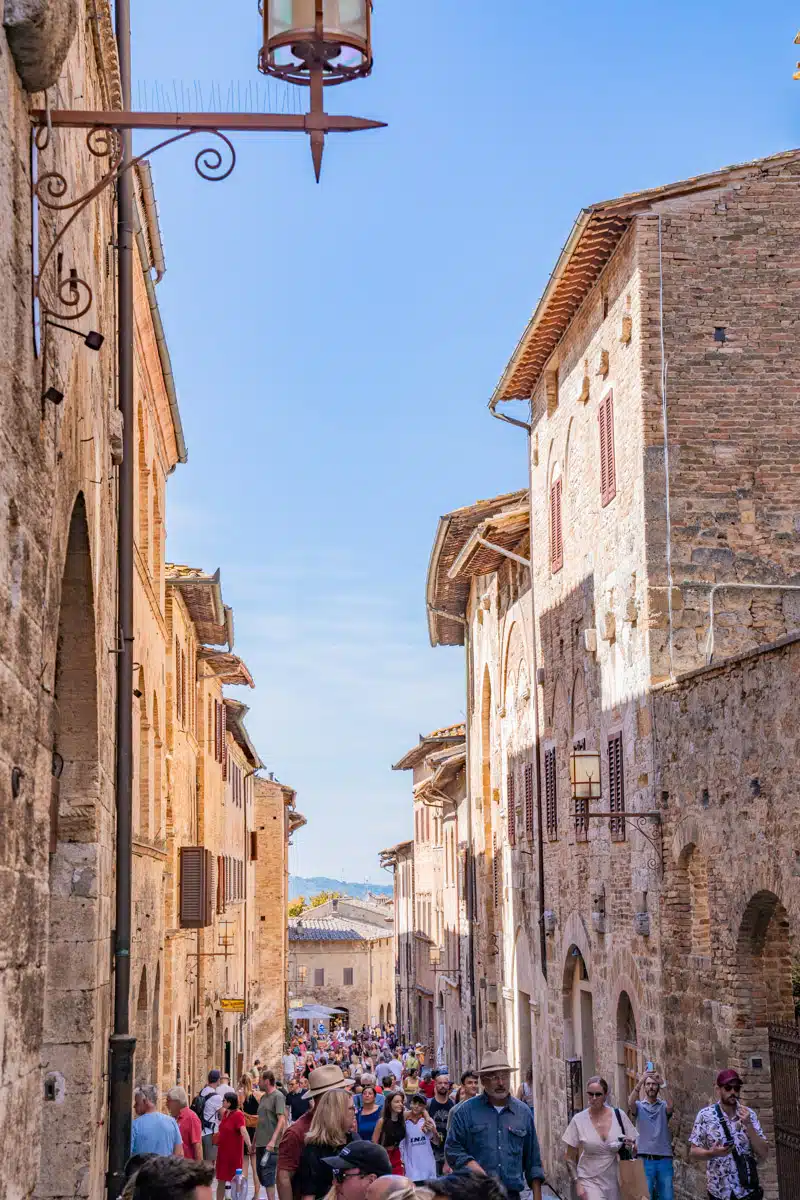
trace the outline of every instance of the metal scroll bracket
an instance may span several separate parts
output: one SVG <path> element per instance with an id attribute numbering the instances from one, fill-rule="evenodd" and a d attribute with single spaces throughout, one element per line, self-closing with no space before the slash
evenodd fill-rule
<path id="1" fill-rule="evenodd" d="M 630 824 L 645 840 L 652 849 L 653 856 L 647 860 L 647 869 L 655 874 L 659 880 L 663 880 L 664 866 L 662 814 L 657 811 L 640 812 L 616 811 L 590 811 L 581 813 L 579 820 L 583 822 L 593 819 L 603 819 Z"/>

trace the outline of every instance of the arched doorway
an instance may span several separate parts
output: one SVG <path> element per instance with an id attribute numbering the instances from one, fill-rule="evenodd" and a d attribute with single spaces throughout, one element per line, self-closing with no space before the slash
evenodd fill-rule
<path id="1" fill-rule="evenodd" d="M 736 954 L 736 1012 L 733 1042 L 733 1064 L 747 1075 L 747 1103 L 756 1109 L 769 1142 L 774 1142 L 777 1154 L 760 1167 L 761 1182 L 768 1196 L 776 1192 L 781 1200 L 794 1200 L 800 1169 L 800 1036 L 795 1019 L 795 1008 L 792 987 L 792 943 L 790 923 L 786 909 L 777 895 L 765 890 L 753 896 L 746 907 L 739 929 Z"/>
<path id="2" fill-rule="evenodd" d="M 390 1003 L 386 1007 L 386 1021 L 387 1025 L 392 1023 L 392 1007 Z"/>
<path id="3" fill-rule="evenodd" d="M 568 951 L 565 964 L 562 990 L 568 1110 L 568 1119 L 585 1106 L 584 1091 L 586 1081 L 596 1073 L 593 1016 L 593 1001 L 590 978 L 585 961 L 578 946 L 573 944 Z"/>
<path id="4" fill-rule="evenodd" d="M 140 1084 L 154 1082 L 150 1077 L 151 1065 L 149 1051 L 149 1010 L 146 966 L 143 965 L 137 995 L 135 1014 L 135 1032 L 136 1040 L 134 1074 L 135 1084 Z"/>
<path id="5" fill-rule="evenodd" d="M 215 1018 L 215 1045 L 214 1066 L 216 1069 L 223 1070 L 224 1043 L 223 1030 L 223 1022 L 221 1014 L 218 1012 Z"/>
<path id="6" fill-rule="evenodd" d="M 214 1033 L 213 1022 L 209 1016 L 206 1023 L 206 1073 L 214 1068 L 215 1063 L 214 1044 Z"/>
<path id="7" fill-rule="evenodd" d="M 99 1113 L 104 1100 L 101 1087 L 96 1097 L 87 1097 L 85 1080 L 96 1078 L 95 1046 L 99 1037 L 100 993 L 98 944 L 102 934 L 99 900 L 108 884 L 104 878 L 99 825 L 99 763 L 96 641 L 92 567 L 86 509 L 83 494 L 78 495 L 71 513 L 62 576 L 56 645 L 52 711 L 52 772 L 49 841 L 49 902 L 41 1062 L 44 1071 L 39 1195 L 52 1187 L 52 1179 L 82 1181 L 89 1191 L 99 1186 L 106 1145 Z"/>
<path id="8" fill-rule="evenodd" d="M 643 1055 L 638 1043 L 638 1029 L 632 1004 L 628 992 L 624 991 L 620 995 L 617 1008 L 617 1059 L 616 1100 L 618 1105 L 625 1105 L 630 1094 L 643 1067 Z"/>
<path id="9" fill-rule="evenodd" d="M 384 1006 L 385 1005 L 381 1004 L 379 1010 L 379 1020 L 378 1018 L 379 1027 L 383 1027 L 385 1023 L 385 1011 Z"/>

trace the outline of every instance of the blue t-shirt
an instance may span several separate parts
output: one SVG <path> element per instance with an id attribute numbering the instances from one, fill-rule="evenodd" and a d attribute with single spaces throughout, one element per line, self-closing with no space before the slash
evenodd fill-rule
<path id="1" fill-rule="evenodd" d="M 131 1154 L 152 1154 L 166 1156 L 172 1155 L 175 1146 L 183 1141 L 175 1118 L 159 1112 L 144 1113 L 133 1121 L 132 1130 Z"/>

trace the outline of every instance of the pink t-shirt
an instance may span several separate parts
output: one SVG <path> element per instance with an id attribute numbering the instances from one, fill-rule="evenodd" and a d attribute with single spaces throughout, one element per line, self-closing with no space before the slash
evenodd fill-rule
<path id="1" fill-rule="evenodd" d="M 190 1107 L 186 1107 L 181 1112 L 177 1120 L 178 1127 L 182 1138 L 184 1157 L 193 1161 L 195 1157 L 195 1151 L 194 1147 L 196 1143 L 201 1143 L 202 1133 L 200 1120 Z"/>

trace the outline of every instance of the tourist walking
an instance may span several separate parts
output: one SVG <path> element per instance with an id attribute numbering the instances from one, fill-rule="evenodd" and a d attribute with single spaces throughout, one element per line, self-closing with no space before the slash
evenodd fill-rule
<path id="1" fill-rule="evenodd" d="M 187 1093 L 183 1087 L 177 1086 L 170 1089 L 167 1093 L 166 1100 L 169 1113 L 176 1121 L 181 1135 L 183 1150 L 183 1157 L 192 1160 L 202 1160 L 202 1130 L 201 1123 L 195 1112 L 189 1107 Z"/>
<path id="2" fill-rule="evenodd" d="M 262 1095 L 258 1105 L 255 1138 L 255 1162 L 257 1178 L 265 1190 L 268 1200 L 275 1200 L 275 1192 L 277 1169 L 277 1154 L 279 1145 L 286 1126 L 286 1101 L 284 1095 L 276 1086 L 275 1076 L 272 1071 L 262 1072 L 261 1081 Z"/>
<path id="3" fill-rule="evenodd" d="M 282 1061 L 283 1077 L 284 1083 L 288 1085 L 289 1081 L 294 1077 L 299 1063 L 299 1057 L 287 1050 L 283 1056 Z"/>
<path id="4" fill-rule="evenodd" d="M 433 1151 L 437 1169 L 436 1174 L 441 1176 L 445 1171 L 444 1149 L 450 1115 L 455 1106 L 455 1102 L 451 1096 L 452 1086 L 448 1072 L 440 1069 L 436 1074 L 434 1082 L 434 1093 L 428 1104 L 428 1112 L 436 1128 L 438 1139 L 433 1145 Z"/>
<path id="5" fill-rule="evenodd" d="M 532 1189 L 534 1200 L 541 1200 L 541 1185 L 544 1175 L 533 1116 L 529 1108 L 510 1093 L 511 1067 L 503 1050 L 485 1053 L 480 1068 L 480 1080 L 484 1089 L 482 1093 L 461 1103 L 451 1114 L 445 1149 L 445 1159 L 453 1170 L 469 1169 L 495 1176 L 503 1183 L 511 1200 L 519 1200 L 519 1195 L 526 1185 Z"/>
<path id="6" fill-rule="evenodd" d="M 689 1141 L 691 1159 L 706 1162 L 708 1195 L 714 1200 L 759 1200 L 762 1195 L 758 1174 L 758 1163 L 767 1159 L 768 1145 L 755 1111 L 740 1102 L 742 1082 L 737 1070 L 727 1069 L 719 1073 L 716 1080 L 717 1102 L 702 1109 L 697 1114 Z"/>
<path id="7" fill-rule="evenodd" d="M 299 1077 L 294 1077 L 290 1082 L 286 1098 L 286 1107 L 291 1118 L 290 1125 L 296 1121 L 308 1111 L 311 1102 L 305 1095 L 305 1089 L 301 1084 Z"/>
<path id="8" fill-rule="evenodd" d="M 352 1084 L 336 1066 L 321 1066 L 309 1074 L 309 1090 L 303 1094 L 309 1105 L 309 1110 L 294 1122 L 283 1137 L 279 1146 L 277 1181 L 279 1200 L 299 1200 L 299 1167 L 306 1137 L 309 1132 L 315 1106 L 328 1092 L 348 1090 Z"/>
<path id="9" fill-rule="evenodd" d="M 532 1067 L 528 1067 L 523 1081 L 517 1093 L 517 1098 L 524 1102 L 534 1113 L 533 1080 L 533 1072 Z"/>
<path id="10" fill-rule="evenodd" d="M 359 1139 L 371 1141 L 381 1114 L 383 1105 L 379 1104 L 374 1082 L 364 1083 L 360 1099 L 360 1103 L 357 1108 L 357 1130 Z M 365 1075 L 362 1079 L 373 1081 L 374 1077 Z"/>
<path id="11" fill-rule="evenodd" d="M 405 1125 L 405 1137 L 400 1147 L 405 1175 L 417 1185 L 437 1175 L 436 1163 L 432 1146 L 432 1142 L 438 1142 L 439 1138 L 436 1127 L 427 1110 L 427 1102 L 423 1094 L 414 1094 L 410 1100 L 410 1110 L 406 1116 Z"/>
<path id="12" fill-rule="evenodd" d="M 478 1094 L 480 1086 L 478 1072 L 472 1069 L 468 1069 L 462 1072 L 460 1079 L 460 1084 L 455 1096 L 455 1105 L 457 1106 L 467 1100 L 472 1098 Z"/>
<path id="13" fill-rule="evenodd" d="M 638 1132 L 638 1157 L 642 1160 L 648 1183 L 651 1200 L 674 1200 L 673 1159 L 672 1141 L 668 1126 L 673 1110 L 672 1098 L 661 1076 L 653 1071 L 646 1071 L 640 1075 L 628 1099 L 628 1110 Z"/>
<path id="14" fill-rule="evenodd" d="M 588 1106 L 573 1117 L 563 1136 L 566 1147 L 566 1159 L 567 1169 L 574 1183 L 577 1200 L 620 1200 L 619 1173 L 620 1149 L 623 1144 L 631 1148 L 636 1145 L 637 1133 L 626 1114 L 606 1103 L 609 1089 L 606 1081 L 600 1076 L 593 1076 L 587 1083 Z"/>
<path id="15" fill-rule="evenodd" d="M 327 1195 L 333 1182 L 333 1175 L 331 1169 L 324 1160 L 335 1155 L 352 1140 L 355 1121 L 355 1110 L 353 1098 L 347 1090 L 332 1090 L 323 1095 L 316 1104 L 300 1160 L 299 1171 L 298 1192 L 302 1200 L 320 1200 Z M 330 1068 L 335 1070 L 341 1074 L 340 1068 Z"/>
<path id="16" fill-rule="evenodd" d="M 211 1200 L 211 1183 L 213 1176 L 213 1165 L 204 1161 L 188 1160 L 178 1157 L 148 1156 L 137 1167 L 128 1180 L 122 1194 L 125 1200 L 173 1200 Z"/>
<path id="17" fill-rule="evenodd" d="M 220 1115 L 219 1127 L 214 1135 L 214 1143 L 217 1148 L 217 1156 L 215 1162 L 215 1176 L 217 1183 L 217 1200 L 224 1200 L 226 1183 L 230 1185 L 238 1169 L 243 1171 L 245 1149 L 249 1155 L 250 1141 L 246 1128 L 244 1115 L 239 1106 L 239 1101 L 235 1092 L 229 1090 L 223 1098 L 223 1103 Z"/>
<path id="18" fill-rule="evenodd" d="M 143 1084 L 136 1088 L 134 1094 L 134 1108 L 137 1115 L 132 1124 L 131 1154 L 148 1154 L 183 1157 L 183 1145 L 180 1130 L 174 1117 L 157 1111 L 158 1091 L 153 1084 Z"/>
<path id="19" fill-rule="evenodd" d="M 216 1148 L 213 1142 L 213 1135 L 218 1128 L 219 1116 L 223 1101 L 223 1095 L 227 1089 L 221 1083 L 220 1071 L 212 1068 L 207 1077 L 207 1084 L 201 1091 L 198 1098 L 200 1102 L 198 1115 L 201 1121 L 202 1131 L 203 1157 L 208 1161 L 214 1161 L 216 1154 Z"/>
<path id="20" fill-rule="evenodd" d="M 336 1200 L 364 1200 L 368 1188 L 379 1178 L 391 1176 L 391 1164 L 384 1148 L 365 1140 L 355 1140 L 342 1148 L 339 1155 L 327 1157 L 324 1161 L 333 1173 Z"/>
<path id="21" fill-rule="evenodd" d="M 382 1112 L 373 1135 L 373 1141 L 383 1146 L 389 1155 L 392 1166 L 392 1173 L 397 1176 L 404 1176 L 404 1171 L 400 1147 L 406 1136 L 406 1120 L 405 1097 L 401 1091 L 384 1092 L 384 1103 Z"/>
<path id="22" fill-rule="evenodd" d="M 252 1165 L 254 1181 L 256 1180 L 255 1159 L 255 1136 L 258 1120 L 259 1097 L 254 1092 L 252 1079 L 249 1073 L 244 1073 L 240 1078 L 238 1087 L 239 1105 L 245 1119 L 245 1124 L 250 1142 L 249 1151 L 244 1160 L 243 1171 L 245 1179 L 247 1179 L 250 1166 Z"/>

